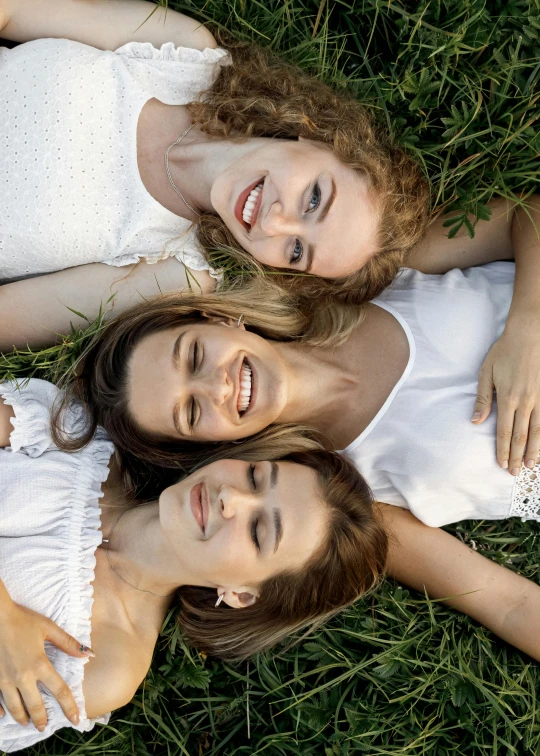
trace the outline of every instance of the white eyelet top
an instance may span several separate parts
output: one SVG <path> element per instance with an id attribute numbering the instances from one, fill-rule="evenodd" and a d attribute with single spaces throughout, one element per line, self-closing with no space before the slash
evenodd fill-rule
<path id="1" fill-rule="evenodd" d="M 196 242 L 193 224 L 164 208 L 146 191 L 138 170 L 136 137 L 137 123 L 144 104 L 153 97 L 171 106 L 192 102 L 213 84 L 221 66 L 230 61 L 223 49 L 194 50 L 165 43 L 159 51 L 149 43 L 130 43 L 113 52 L 103 51 L 67 39 L 41 39 L 10 49 L 0 47 L 0 280 L 50 272 L 96 261 L 120 267 L 143 259 L 150 264 L 173 255 L 196 271 L 210 268 Z"/>
<path id="2" fill-rule="evenodd" d="M 377 500 L 406 508 L 428 526 L 441 526 L 465 519 L 502 519 L 513 516 L 540 521 L 540 465 L 533 472 L 524 468 L 516 479 L 500 468 L 496 460 L 496 405 L 486 421 L 478 426 L 471 422 L 476 396 L 479 370 L 490 348 L 503 331 L 512 298 L 515 267 L 513 263 L 494 263 L 482 267 L 451 271 L 445 275 L 427 275 L 411 270 L 402 270 L 398 278 L 375 302 L 395 317 L 406 333 L 409 343 L 409 360 L 406 369 L 385 403 L 368 427 L 344 452 L 355 464 L 371 486 Z"/>
<path id="3" fill-rule="evenodd" d="M 101 428 L 90 444 L 81 451 L 71 454 L 59 451 L 52 442 L 50 430 L 51 407 L 59 392 L 56 387 L 44 381 L 33 379 L 18 386 L 13 382 L 0 383 L 0 395 L 15 411 L 9 447 L 0 449 L 0 575 L 14 601 L 48 617 L 83 644 L 91 646 L 91 619 L 96 548 L 101 544 L 99 499 L 103 495 L 101 488 L 109 473 L 108 464 L 115 448 Z M 56 700 L 46 689 L 40 688 L 49 720 L 43 733 L 38 732 L 31 723 L 26 727 L 19 725 L 8 712 L 0 720 L 0 753 L 18 751 L 46 738 L 60 728 L 73 726 L 66 718 Z M 95 722 L 107 723 L 109 715 L 90 720 L 86 715 L 82 684 L 86 660 L 69 656 L 47 643 L 46 653 L 57 671 L 70 687 L 80 711 L 80 725 L 75 728 L 82 732 L 93 729 Z M 75 404 L 65 417 L 65 432 L 79 433 L 85 417 Z"/>

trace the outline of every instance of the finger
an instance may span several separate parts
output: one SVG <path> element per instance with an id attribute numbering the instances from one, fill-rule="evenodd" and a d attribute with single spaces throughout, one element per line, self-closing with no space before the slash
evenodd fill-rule
<path id="1" fill-rule="evenodd" d="M 509 469 L 511 474 L 515 476 L 519 475 L 522 467 L 524 454 L 529 432 L 530 415 L 530 411 L 517 411 L 514 420 L 514 425 L 509 455 Z"/>
<path id="2" fill-rule="evenodd" d="M 481 370 L 479 376 L 477 395 L 471 421 L 475 423 L 482 423 L 489 415 L 492 408 L 494 388 L 490 374 Z"/>
<path id="3" fill-rule="evenodd" d="M 72 656 L 82 658 L 95 656 L 94 652 L 86 645 L 82 644 L 66 632 L 51 620 L 47 620 L 46 627 L 45 639 L 57 647 L 64 652 Z"/>
<path id="4" fill-rule="evenodd" d="M 15 721 L 24 726 L 28 725 L 29 720 L 18 690 L 14 685 L 4 685 L 2 688 L 2 695 L 4 700 L 5 708 L 11 715 Z"/>
<path id="5" fill-rule="evenodd" d="M 509 464 L 510 448 L 513 433 L 515 410 L 503 404 L 499 408 L 497 423 L 497 430 L 496 451 L 498 464 L 504 469 L 507 469 Z"/>
<path id="6" fill-rule="evenodd" d="M 531 415 L 527 445 L 524 457 L 525 457 L 525 464 L 530 470 L 534 467 L 540 454 L 540 411 L 536 408 Z"/>
<path id="7" fill-rule="evenodd" d="M 35 682 L 30 681 L 19 687 L 19 692 L 29 716 L 36 729 L 41 732 L 45 729 L 47 722 L 47 717 L 45 708 L 41 694 Z"/>
<path id="8" fill-rule="evenodd" d="M 0 705 L 0 718 L 4 717 L 5 716 L 5 712 L 4 708 Z"/>
<path id="9" fill-rule="evenodd" d="M 40 680 L 46 687 L 58 702 L 67 719 L 75 725 L 79 725 L 79 710 L 70 688 L 49 662 L 44 670 L 40 675 Z"/>

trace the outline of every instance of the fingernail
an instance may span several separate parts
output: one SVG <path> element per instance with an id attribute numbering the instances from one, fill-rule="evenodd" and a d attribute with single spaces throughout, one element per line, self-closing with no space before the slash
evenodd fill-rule
<path id="1" fill-rule="evenodd" d="M 534 459 L 530 459 L 526 461 L 526 466 L 531 469 L 534 468 L 535 464 L 535 460 Z"/>
<path id="2" fill-rule="evenodd" d="M 36 728 L 39 732 L 43 732 L 45 729 L 45 725 L 40 725 Z"/>
<path id="3" fill-rule="evenodd" d="M 519 468 L 514 467 L 514 468 L 511 469 L 510 472 L 513 476 L 518 476 L 520 472 Z"/>
<path id="4" fill-rule="evenodd" d="M 70 721 L 75 725 L 78 725 L 79 723 L 79 715 L 77 714 L 70 717 Z"/>
<path id="5" fill-rule="evenodd" d="M 507 462 L 506 460 L 501 463 L 501 467 L 504 469 L 507 469 L 508 467 L 508 460 Z"/>
<path id="6" fill-rule="evenodd" d="M 90 647 L 84 645 L 80 645 L 79 650 L 80 653 L 83 653 L 89 657 L 95 658 L 95 654 L 93 651 Z"/>
<path id="7" fill-rule="evenodd" d="M 478 420 L 481 416 L 481 412 L 479 411 L 475 411 L 472 416 L 471 421 L 474 422 Z"/>

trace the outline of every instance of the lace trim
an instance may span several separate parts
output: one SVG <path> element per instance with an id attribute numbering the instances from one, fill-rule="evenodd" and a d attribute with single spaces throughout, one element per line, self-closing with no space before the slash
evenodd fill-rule
<path id="1" fill-rule="evenodd" d="M 540 521 L 540 458 L 533 469 L 523 467 L 519 475 L 514 482 L 512 497 L 512 504 L 509 516 L 521 517 L 522 521 L 529 520 L 533 520 Z"/>

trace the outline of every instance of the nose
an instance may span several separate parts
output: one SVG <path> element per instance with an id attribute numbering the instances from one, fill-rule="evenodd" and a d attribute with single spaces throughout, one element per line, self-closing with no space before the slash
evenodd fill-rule
<path id="1" fill-rule="evenodd" d="M 280 201 L 274 201 L 265 215 L 259 219 L 259 224 L 262 231 L 266 236 L 292 235 L 298 232 L 298 219 L 296 213 L 287 210 Z"/>
<path id="2" fill-rule="evenodd" d="M 199 390 L 202 390 L 210 401 L 219 407 L 226 403 L 234 390 L 234 386 L 225 368 L 218 368 L 216 371 L 204 378 L 198 376 L 196 380 Z"/>
<path id="3" fill-rule="evenodd" d="M 222 516 L 226 519 L 229 520 L 239 516 L 246 515 L 258 504 L 257 497 L 254 492 L 242 491 L 235 487 L 230 485 L 222 485 L 219 492 L 218 500 Z"/>

